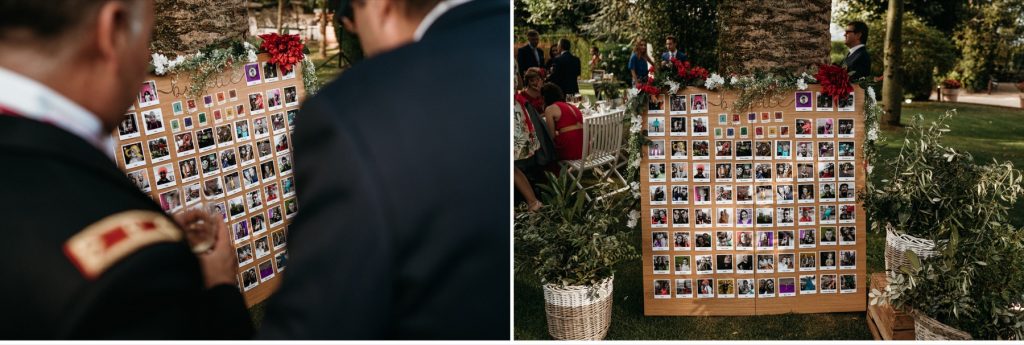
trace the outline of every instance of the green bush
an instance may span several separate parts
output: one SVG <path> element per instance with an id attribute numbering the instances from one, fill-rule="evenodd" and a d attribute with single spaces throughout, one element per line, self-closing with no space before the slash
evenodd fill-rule
<path id="1" fill-rule="evenodd" d="M 913 14 L 906 13 L 903 20 L 902 43 L 901 79 L 904 93 L 910 95 L 915 100 L 927 100 L 935 87 L 936 77 L 946 75 L 956 63 L 956 49 L 950 39 L 940 31 L 925 24 Z M 884 68 L 884 48 L 886 29 L 885 21 L 880 19 L 867 22 L 869 30 L 868 48 L 872 64 L 871 74 L 875 76 L 883 75 Z"/>

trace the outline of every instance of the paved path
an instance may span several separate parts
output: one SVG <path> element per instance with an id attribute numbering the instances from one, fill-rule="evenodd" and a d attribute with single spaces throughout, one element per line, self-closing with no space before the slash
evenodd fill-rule
<path id="1" fill-rule="evenodd" d="M 1020 98 L 1019 97 L 1020 93 L 1016 92 L 994 92 L 990 95 L 985 93 L 968 93 L 962 90 L 957 99 L 957 103 L 969 103 L 991 105 L 1015 108 L 1021 108 Z M 929 100 L 937 100 L 936 95 L 934 91 Z"/>

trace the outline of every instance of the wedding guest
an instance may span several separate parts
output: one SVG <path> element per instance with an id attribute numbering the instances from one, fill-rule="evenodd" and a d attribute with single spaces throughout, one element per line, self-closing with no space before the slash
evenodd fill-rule
<path id="1" fill-rule="evenodd" d="M 675 36 L 670 35 L 666 37 L 665 43 L 667 51 L 662 53 L 661 57 L 663 61 L 668 62 L 673 58 L 681 62 L 687 61 L 687 57 L 685 53 L 677 49 L 677 41 Z"/>
<path id="2" fill-rule="evenodd" d="M 540 144 L 535 133 L 535 128 L 527 112 L 525 100 L 523 97 L 514 97 L 513 105 L 514 109 L 513 114 L 513 134 L 514 161 L 528 160 L 533 157 L 536 151 L 540 149 Z M 537 211 L 544 205 L 537 199 L 532 186 L 526 175 L 520 169 L 518 166 L 514 166 L 514 183 L 516 188 L 526 200 L 529 211 Z"/>
<path id="3" fill-rule="evenodd" d="M 544 99 L 541 93 L 541 88 L 544 83 L 540 69 L 536 67 L 527 70 L 523 77 L 525 85 L 525 87 L 517 94 L 525 98 L 526 104 L 531 105 L 536 111 L 544 111 Z"/>
<path id="4" fill-rule="evenodd" d="M 577 107 L 564 101 L 564 95 L 559 86 L 552 83 L 545 83 L 541 90 L 545 100 L 545 116 L 550 136 L 554 138 L 555 146 L 560 160 L 573 160 L 582 158 L 583 132 L 583 115 Z"/>
<path id="5" fill-rule="evenodd" d="M 598 69 L 602 60 L 602 59 L 598 46 L 592 46 L 590 50 L 591 58 L 589 64 L 591 71 Z"/>
<path id="6" fill-rule="evenodd" d="M 647 52 L 647 42 L 642 38 L 638 38 L 634 40 L 633 48 L 633 52 L 629 59 L 628 64 L 632 79 L 632 86 L 635 86 L 648 80 L 649 66 L 654 64 L 653 60 Z"/>
<path id="7" fill-rule="evenodd" d="M 849 23 L 846 27 L 844 35 L 845 40 L 844 43 L 848 50 L 848 54 L 843 61 L 842 65 L 848 69 L 851 73 L 850 80 L 855 81 L 862 78 L 870 77 L 871 63 L 870 56 L 867 50 L 868 32 L 868 27 L 863 21 L 854 21 Z"/>
<path id="8" fill-rule="evenodd" d="M 0 160 L 6 166 L 35 167 L 40 169 L 0 169 L 0 181 L 18 181 L 5 186 L 0 203 L 0 233 L 11 245 L 4 250 L 8 264 L 0 268 L 0 275 L 10 283 L 0 287 L 5 313 L 0 319 L 0 333 L 6 339 L 181 339 L 248 338 L 252 331 L 251 321 L 237 284 L 235 254 L 225 224 L 192 211 L 176 220 L 163 213 L 161 205 L 139 190 L 114 163 L 109 138 L 145 81 L 154 16 L 154 1 L 7 0 L 0 3 Z M 194 254 L 179 224 L 202 218 L 204 231 L 214 232 L 215 242 L 209 253 Z M 54 200 L 88 200 L 56 212 L 51 205 Z M 164 200 L 177 207 L 178 195 L 170 192 Z M 143 101 L 157 99 L 151 92 Z"/>
<path id="9" fill-rule="evenodd" d="M 518 66 L 518 71 L 520 74 L 524 74 L 532 68 L 545 68 L 543 52 L 539 47 L 539 33 L 535 30 L 529 30 L 527 33 L 527 44 L 519 48 L 516 55 Z"/>
<path id="10" fill-rule="evenodd" d="M 553 83 L 559 86 L 564 94 L 569 95 L 574 95 L 579 93 L 579 88 L 577 80 L 581 73 L 580 59 L 570 53 L 571 44 L 569 40 L 563 38 L 557 43 L 558 53 L 551 58 L 552 64 L 550 69 L 550 73 L 547 78 L 547 82 Z"/>

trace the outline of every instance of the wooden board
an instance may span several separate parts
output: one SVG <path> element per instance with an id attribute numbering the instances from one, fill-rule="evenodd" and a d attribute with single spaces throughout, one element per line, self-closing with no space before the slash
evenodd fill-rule
<path id="1" fill-rule="evenodd" d="M 663 94 L 664 114 L 644 114 L 644 120 L 649 140 L 660 141 L 661 155 L 652 156 L 651 146 L 644 146 L 640 175 L 642 236 L 645 315 L 752 315 L 865 311 L 867 290 L 865 214 L 859 196 L 850 201 L 824 200 L 818 197 L 823 183 L 831 183 L 830 189 L 837 194 L 840 183 L 852 183 L 854 193 L 863 191 L 866 175 L 863 153 L 865 133 L 863 101 L 864 91 L 855 87 L 854 111 L 839 111 L 834 103 L 832 111 L 796 111 L 795 92 L 757 103 L 743 113 L 732 111 L 739 92 L 687 87 L 676 94 L 687 96 L 686 114 L 671 115 L 672 98 Z M 726 297 L 717 292 L 719 279 L 731 280 L 735 291 L 740 279 L 752 279 L 756 287 L 760 279 L 772 279 L 775 289 L 775 297 L 756 296 L 751 298 Z M 738 249 L 739 233 L 749 231 L 757 243 L 759 231 L 770 231 L 776 242 L 780 231 L 793 231 L 792 248 L 782 248 L 775 242 L 768 248 Z M 699 279 L 714 279 L 716 291 L 711 298 L 698 298 L 694 292 L 690 297 L 676 298 L 676 279 L 691 279 L 691 290 L 697 290 Z M 756 267 L 758 255 L 771 255 L 774 262 L 769 272 L 737 273 L 738 255 L 750 254 Z M 793 254 L 793 266 L 799 265 L 800 253 L 814 253 L 815 271 L 802 272 L 795 266 L 791 273 L 776 270 L 781 254 Z M 835 294 L 820 292 L 821 275 L 834 275 L 838 279 L 845 275 L 855 278 L 855 288 L 841 293 L 838 282 Z M 740 141 L 750 141 L 755 151 L 758 142 L 771 142 L 768 159 L 741 159 L 736 155 Z M 773 221 L 765 227 L 738 225 L 735 220 L 742 209 L 748 209 L 755 223 L 758 208 L 771 210 Z M 766 179 L 738 179 L 736 173 L 746 163 L 753 169 L 759 164 L 767 163 L 772 176 Z M 715 271 L 710 274 L 696 274 L 696 255 L 711 255 Z M 796 138 L 796 119 L 809 119 L 815 133 L 808 138 Z M 709 232 L 713 242 L 708 251 L 696 251 L 695 237 L 698 232 Z M 814 151 L 810 161 L 796 159 L 797 146 L 800 141 L 809 141 Z M 801 207 L 814 207 L 814 225 L 800 225 L 797 213 Z M 813 275 L 816 294 L 802 294 L 800 290 L 800 275 Z M 793 177 L 788 181 L 776 178 L 776 163 L 792 163 Z M 832 119 L 832 136 L 827 138 L 816 134 L 817 119 Z M 854 159 L 842 161 L 838 155 L 840 142 L 854 142 Z M 675 274 L 675 256 L 690 256 L 689 274 Z M 732 273 L 718 273 L 718 255 L 733 257 L 734 261 Z M 840 224 L 837 214 L 843 205 L 854 206 L 854 221 Z M 694 142 L 707 139 L 709 153 L 707 159 L 695 159 Z M 814 248 L 799 248 L 800 230 L 813 230 Z M 716 239 L 719 231 L 733 235 L 733 249 L 719 249 Z M 693 113 L 692 95 L 702 94 L 707 101 L 706 113 Z M 817 172 L 819 163 L 834 163 L 832 181 L 824 181 Z M 853 132 L 850 138 L 838 138 L 839 120 L 852 120 Z M 795 296 L 780 296 L 780 278 L 794 280 Z M 832 142 L 832 160 L 819 159 L 817 142 Z M 696 205 L 696 186 L 708 186 L 710 198 L 707 205 Z M 669 298 L 656 298 L 655 280 L 669 280 Z M 838 240 L 840 227 L 855 227 L 855 240 L 845 244 Z M 838 263 L 841 251 L 855 252 L 854 267 L 841 268 Z M 798 179 L 798 166 L 811 162 L 814 173 L 809 182 Z M 672 134 L 672 117 L 686 117 L 686 134 Z M 686 164 L 686 180 L 672 181 L 672 163 Z M 676 231 L 690 235 L 690 248 L 677 248 L 673 244 Z M 780 186 L 789 186 L 793 195 L 792 203 L 779 203 L 777 192 Z M 672 140 L 687 142 L 685 157 L 672 157 Z M 776 157 L 776 141 L 790 141 L 789 158 Z M 836 244 L 820 245 L 822 227 L 832 228 Z M 799 202 L 799 186 L 813 184 L 814 198 Z M 834 252 L 835 268 L 823 269 L 818 265 L 823 261 L 821 252 Z M 676 185 L 687 190 L 686 202 L 673 204 L 672 191 Z M 836 206 L 830 214 L 835 218 L 835 224 L 821 224 L 822 206 Z M 706 209 L 711 222 L 709 227 L 697 227 L 697 209 Z M 729 141 L 732 148 L 728 156 L 716 157 L 717 141 Z M 853 178 L 839 179 L 839 163 L 852 163 Z M 793 225 L 778 223 L 780 208 L 791 208 Z M 655 255 L 668 257 L 668 272 L 655 272 Z M 737 199 L 740 187 L 749 187 L 752 203 L 740 205 Z M 720 186 L 731 186 L 731 201 L 719 202 L 716 198 Z M 698 136 L 694 129 L 694 120 L 704 118 L 708 136 Z M 731 166 L 731 178 L 717 179 L 718 163 Z M 664 165 L 664 179 L 655 179 L 651 174 L 651 163 Z M 654 235 L 659 232 L 667 234 L 667 247 L 655 248 Z M 673 210 L 686 210 L 688 217 L 683 224 L 674 224 Z M 652 186 L 663 188 L 664 204 L 654 204 Z M 757 186 L 767 187 L 772 200 L 756 199 Z M 664 223 L 654 224 L 652 209 L 666 213 Z M 708 180 L 696 181 L 698 164 L 704 164 Z M 663 134 L 653 134 L 653 118 L 658 118 Z M 732 212 L 725 223 L 718 222 L 722 209 Z M 814 93 L 821 88 L 812 84 L 806 91 Z M 747 127 L 748 137 L 741 138 L 742 127 Z M 719 114 L 726 114 L 726 123 L 719 122 Z M 748 113 L 754 113 L 756 123 L 748 120 Z M 782 135 L 782 126 L 788 127 L 788 135 Z M 722 130 L 722 138 L 716 138 L 716 129 Z M 727 137 L 730 127 L 734 132 L 733 138 Z M 776 121 L 776 112 L 781 112 L 781 121 Z M 757 127 L 761 127 L 762 137 L 756 135 Z M 761 120 L 764 113 L 768 114 L 768 122 Z M 732 121 L 738 114 L 739 124 Z"/>
<path id="2" fill-rule="evenodd" d="M 260 54 L 257 83 L 249 86 L 244 70 L 246 64 L 241 62 L 213 77 L 206 92 L 193 99 L 186 95 L 192 78 L 188 75 L 151 76 L 147 81 L 155 84 L 158 104 L 140 104 L 144 99 L 140 96 L 127 113 L 135 118 L 138 136 L 121 134 L 126 124 L 114 131 L 114 150 L 118 166 L 132 178 L 141 176 L 149 186 L 147 193 L 169 213 L 177 213 L 204 203 L 209 207 L 220 204 L 226 215 L 226 221 L 233 234 L 245 223 L 247 236 L 234 239 L 236 250 L 249 246 L 252 260 L 239 267 L 239 288 L 243 290 L 247 304 L 251 306 L 264 300 L 277 288 L 287 261 L 286 231 L 295 213 L 288 211 L 291 204 L 297 213 L 294 179 L 290 169 L 282 169 L 291 165 L 291 132 L 294 127 L 294 118 L 305 92 L 300 63 L 287 79 L 277 70 L 277 80 L 271 81 L 262 65 L 267 59 L 266 54 Z M 144 157 L 140 163 L 136 158 L 128 167 L 128 157 L 121 148 L 141 143 Z M 158 187 L 159 169 L 169 164 L 175 180 L 173 185 Z M 243 286 L 245 272 L 256 273 L 257 284 L 246 291 Z M 243 207 L 233 218 L 227 206 L 240 197 Z M 201 133 L 213 133 L 214 145 L 204 147 L 199 140 Z M 195 176 L 183 175 L 183 164 L 195 159 Z M 218 180 L 223 193 L 207 195 L 207 183 L 217 184 Z M 248 97 L 258 95 L 264 111 L 255 111 Z M 256 171 L 256 182 L 248 185 L 244 181 L 245 170 Z M 204 170 L 204 157 L 210 158 L 218 164 L 218 170 Z M 267 243 L 266 255 L 257 258 L 257 241 Z M 267 92 L 280 93 L 280 107 L 270 107 L 272 95 Z M 242 146 L 248 147 L 252 155 L 252 161 L 242 160 Z M 187 193 L 198 184 L 199 199 L 190 199 Z M 176 140 L 183 144 L 190 134 L 193 148 L 190 152 Z M 159 154 L 160 139 L 166 140 L 166 156 Z M 234 166 L 228 169 L 223 158 L 234 156 Z M 256 129 L 259 121 L 267 127 L 263 135 Z M 177 190 L 179 207 L 174 207 L 172 193 Z M 254 232 L 253 224 L 262 223 L 262 231 Z M 162 119 L 162 131 L 157 129 L 155 119 Z M 229 180 L 238 182 L 237 189 L 229 188 Z M 221 136 L 219 131 L 230 132 L 230 140 Z M 263 273 L 273 272 L 263 279 L 259 266 L 263 266 Z M 281 220 L 272 222 L 273 214 L 280 216 Z M 156 151 L 150 149 L 151 140 L 155 143 Z M 189 101 L 195 102 L 195 110 L 189 107 Z M 270 151 L 260 151 L 261 143 Z M 286 102 L 286 92 L 292 97 Z M 259 205 L 249 201 L 259 199 Z M 152 122 L 154 130 L 148 131 Z"/>
<path id="3" fill-rule="evenodd" d="M 895 311 L 890 305 L 868 305 L 868 321 L 876 340 L 915 340 L 914 320 L 911 316 L 903 312 Z M 884 273 L 875 273 L 871 275 L 871 289 L 883 290 L 887 284 Z"/>

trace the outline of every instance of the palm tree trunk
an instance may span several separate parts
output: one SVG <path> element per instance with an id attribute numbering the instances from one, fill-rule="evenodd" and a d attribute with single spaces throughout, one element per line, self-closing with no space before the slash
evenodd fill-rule
<path id="1" fill-rule="evenodd" d="M 831 0 L 784 1 L 771 0 L 767 1 L 722 1 L 719 6 L 720 29 L 719 44 L 720 70 L 726 73 L 746 74 L 758 70 L 789 72 L 801 72 L 812 65 L 828 62 L 830 46 L 829 26 L 831 14 Z"/>
<path id="2" fill-rule="evenodd" d="M 327 51 L 327 35 L 326 37 L 327 29 L 326 31 L 327 23 L 327 0 L 320 0 L 320 17 L 319 26 L 321 38 L 319 45 L 320 49 L 319 48 L 321 58 L 326 58 L 327 56 L 326 49 Z"/>
<path id="3" fill-rule="evenodd" d="M 900 126 L 901 107 L 903 98 L 899 67 L 902 52 L 901 43 L 902 22 L 904 9 L 902 0 L 889 0 L 889 8 L 886 22 L 887 26 L 884 56 L 884 64 L 882 98 L 883 107 L 882 124 L 889 126 Z"/>
<path id="4" fill-rule="evenodd" d="M 276 28 L 278 33 L 282 33 L 282 29 L 284 8 L 284 4 L 285 0 L 278 0 L 278 4 L 277 23 Z"/>

